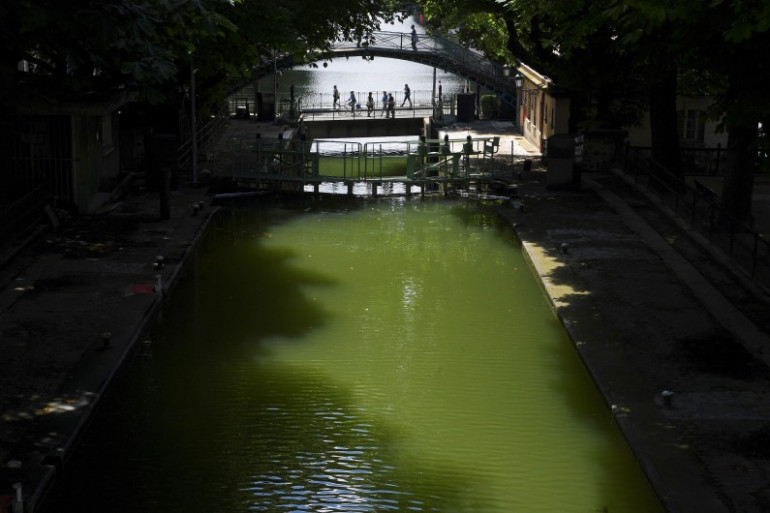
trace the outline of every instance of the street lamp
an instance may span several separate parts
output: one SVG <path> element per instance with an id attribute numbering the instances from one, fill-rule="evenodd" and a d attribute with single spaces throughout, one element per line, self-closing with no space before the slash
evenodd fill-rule
<path id="1" fill-rule="evenodd" d="M 514 83 L 517 91 L 516 114 L 517 115 L 516 126 L 521 130 L 520 121 L 521 98 L 524 93 L 528 93 L 528 96 L 534 95 L 538 95 L 543 88 L 546 87 L 546 77 L 544 77 L 541 85 L 531 89 L 523 89 L 524 81 L 524 76 L 518 71 L 514 77 Z"/>
<path id="2" fill-rule="evenodd" d="M 523 77 L 521 73 L 517 72 L 514 77 L 514 83 L 517 91 L 516 98 L 516 115 L 515 124 L 518 130 L 521 132 L 521 115 L 520 111 L 521 107 L 521 100 L 523 81 Z"/>
<path id="3" fill-rule="evenodd" d="M 519 72 L 518 71 L 514 77 L 514 79 L 515 85 L 517 89 L 521 89 L 523 85 L 523 75 Z"/>

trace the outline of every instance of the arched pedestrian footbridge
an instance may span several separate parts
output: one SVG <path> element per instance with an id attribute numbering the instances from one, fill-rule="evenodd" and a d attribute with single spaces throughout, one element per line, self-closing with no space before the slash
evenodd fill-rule
<path id="1" fill-rule="evenodd" d="M 326 58 L 359 56 L 364 57 L 381 57 L 406 60 L 437 68 L 463 77 L 499 95 L 501 100 L 512 106 L 516 106 L 516 90 L 513 78 L 506 75 L 504 67 L 489 60 L 482 53 L 470 50 L 454 42 L 442 37 L 422 34 L 418 35 L 416 49 L 412 47 L 411 37 L 409 33 L 379 31 L 372 34 L 372 43 L 339 41 L 333 45 L 329 53 L 314 56 L 314 61 Z M 262 62 L 254 71 L 253 79 L 270 73 L 277 69 L 287 69 L 303 64 L 285 56 L 278 56 L 275 61 Z M 230 90 L 236 90 L 245 84 L 240 84 Z"/>

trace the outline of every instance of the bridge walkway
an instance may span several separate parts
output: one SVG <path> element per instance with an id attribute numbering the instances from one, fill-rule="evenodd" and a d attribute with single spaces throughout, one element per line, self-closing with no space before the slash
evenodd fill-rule
<path id="1" fill-rule="evenodd" d="M 360 56 L 364 58 L 382 57 L 406 60 L 419 63 L 461 76 L 499 95 L 502 101 L 515 107 L 517 92 L 511 72 L 515 74 L 515 70 L 491 61 L 481 52 L 466 48 L 455 42 L 439 36 L 423 34 L 418 35 L 416 50 L 411 47 L 410 33 L 379 31 L 373 33 L 369 43 L 349 41 L 337 41 L 327 53 L 310 53 L 307 62 L 298 62 L 287 55 L 278 55 L 275 59 L 263 61 L 254 67 L 252 74 L 248 79 L 233 81 L 229 89 L 231 93 L 239 90 L 247 84 L 276 70 L 286 69 L 313 62 L 340 57 Z"/>

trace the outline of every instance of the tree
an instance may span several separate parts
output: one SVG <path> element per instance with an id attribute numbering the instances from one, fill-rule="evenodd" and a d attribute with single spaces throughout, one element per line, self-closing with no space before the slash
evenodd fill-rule
<path id="1" fill-rule="evenodd" d="M 616 51 L 615 29 L 603 14 L 601 2 L 566 2 L 523 0 L 498 2 L 494 0 L 456 0 L 452 2 L 434 0 L 424 3 L 431 30 L 447 30 L 455 23 L 457 36 L 463 41 L 485 51 L 488 56 L 504 62 L 523 61 L 555 80 L 560 86 L 571 92 L 573 110 L 571 114 L 572 129 L 602 127 L 619 127 L 639 120 L 642 77 L 636 68 L 628 65 L 628 57 Z M 478 23 L 488 23 L 494 38 L 484 37 L 484 30 L 477 29 Z M 462 22 L 468 19 L 475 23 Z"/>
<path id="2" fill-rule="evenodd" d="M 702 54 L 709 56 L 709 67 L 721 78 L 713 109 L 714 113 L 723 113 L 723 125 L 728 134 L 727 168 L 722 196 L 722 205 L 727 212 L 740 221 L 752 223 L 751 200 L 759 139 L 758 125 L 770 119 L 770 97 L 767 93 L 767 85 L 770 80 L 770 64 L 765 56 L 770 45 L 770 5 L 761 1 L 743 2 L 722 0 L 714 3 L 707 34 L 701 41 Z"/>
<path id="3" fill-rule="evenodd" d="M 203 81 L 217 82 L 232 74 L 245 73 L 273 51 L 301 55 L 308 51 L 326 47 L 338 37 L 364 37 L 378 27 L 378 16 L 390 17 L 397 10 L 391 0 L 328 0 L 322 3 L 299 0 L 284 0 L 278 3 L 261 0 L 106 0 L 99 2 L 84 0 L 16 0 L 0 5 L 0 47 L 3 57 L 0 63 L 0 87 L 10 105 L 15 105 L 20 96 L 34 101 L 35 96 L 68 96 L 126 86 L 136 90 L 141 98 L 158 102 L 185 81 L 193 58 Z M 18 71 L 18 62 L 28 62 L 35 73 Z"/>
<path id="4" fill-rule="evenodd" d="M 700 0 L 693 2 L 671 2 L 667 0 L 577 0 L 571 3 L 552 0 L 457 0 L 441 2 L 426 2 L 426 9 L 451 20 L 447 13 L 462 10 L 499 13 L 501 8 L 508 33 L 508 47 L 517 58 L 524 58 L 572 91 L 586 122 L 601 125 L 626 124 L 639 112 L 625 107 L 636 104 L 641 93 L 646 93 L 651 120 L 653 157 L 675 173 L 679 170 L 676 98 L 682 72 L 709 77 L 708 91 L 715 99 L 712 115 L 721 119 L 728 134 L 728 166 L 722 202 L 726 210 L 742 220 L 749 219 L 754 148 L 757 143 L 757 125 L 770 117 L 766 85 L 770 79 L 770 65 L 764 54 L 770 43 L 770 4 L 759 0 Z"/>

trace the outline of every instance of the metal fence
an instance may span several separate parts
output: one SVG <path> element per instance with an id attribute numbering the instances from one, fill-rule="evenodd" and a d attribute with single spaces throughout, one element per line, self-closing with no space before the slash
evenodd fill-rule
<path id="1" fill-rule="evenodd" d="M 411 36 L 407 33 L 381 31 L 373 33 L 371 42 L 367 44 L 353 41 L 337 41 L 332 47 L 335 53 L 342 54 L 346 51 L 356 53 L 376 52 L 381 55 L 405 53 L 412 54 L 412 60 L 441 68 L 466 77 L 473 77 L 474 81 L 496 92 L 503 93 L 504 101 L 515 102 L 515 85 L 505 66 L 491 61 L 481 52 L 461 45 L 448 39 L 433 35 L 419 34 L 414 49 L 411 43 Z"/>
<path id="2" fill-rule="evenodd" d="M 694 176 L 694 175 L 711 176 L 720 176 L 725 167 L 725 161 L 727 157 L 727 150 L 719 145 L 715 148 L 693 147 L 680 147 L 679 150 L 683 175 Z M 635 147 L 634 151 L 651 159 L 651 149 L 648 147 Z"/>
<path id="3" fill-rule="evenodd" d="M 72 154 L 72 130 L 70 117 L 62 115 L 26 115 L 7 120 L 10 126 L 6 136 L 0 140 L 0 251 L 3 251 L 46 219 L 45 209 L 45 205 L 70 206 L 74 204 L 74 192 L 72 170 L 76 164 Z"/>
<path id="4" fill-rule="evenodd" d="M 723 251 L 730 259 L 736 267 L 750 276 L 766 291 L 770 291 L 770 242 L 746 224 L 739 221 L 721 207 L 719 195 L 696 178 L 690 185 L 683 177 L 674 174 L 650 158 L 643 149 L 629 148 L 626 154 L 624 170 L 634 181 L 653 193 L 694 229 L 703 235 L 716 247 Z"/>
<path id="5" fill-rule="evenodd" d="M 43 186 L 62 204 L 70 204 L 74 202 L 74 191 L 72 179 L 72 171 L 74 164 L 72 152 L 72 130 L 70 117 L 65 115 L 44 116 L 40 115 L 29 115 L 16 118 L 8 136 L 1 142 L 3 167 L 0 171 L 0 204 L 18 199 L 31 191 Z"/>
<path id="6" fill-rule="evenodd" d="M 205 152 L 209 144 L 215 141 L 230 116 L 230 105 L 225 101 L 217 111 L 212 113 L 208 119 L 203 123 L 198 124 L 196 131 L 197 133 L 197 150 L 201 153 Z M 190 115 L 180 116 L 180 139 L 181 143 L 177 153 L 178 170 L 192 170 L 192 144 Z"/>
<path id="7" fill-rule="evenodd" d="M 348 103 L 350 91 L 340 92 L 340 99 L 335 104 L 332 93 L 314 93 L 298 95 L 293 100 L 289 94 L 278 93 L 275 114 L 277 118 L 289 121 L 296 120 L 300 115 L 304 115 L 305 119 L 333 119 L 351 117 L 365 117 L 369 115 L 367 104 L 369 91 L 355 91 L 356 103 L 352 110 Z M 452 94 L 442 94 L 440 98 L 430 90 L 411 90 L 410 101 L 404 101 L 404 91 L 388 91 L 394 96 L 395 110 L 399 117 L 419 117 L 430 115 L 439 120 L 446 115 L 453 115 L 456 108 L 456 96 Z M 228 99 L 227 109 L 231 115 L 245 116 L 247 105 L 249 115 L 256 113 L 255 98 L 244 95 L 230 95 Z M 381 117 L 385 114 L 381 91 L 371 91 L 373 99 L 373 107 L 371 115 Z"/>
<path id="8" fill-rule="evenodd" d="M 315 55 L 316 60 L 332 57 L 360 55 L 364 57 L 377 55 L 394 58 L 404 58 L 466 77 L 481 86 L 500 95 L 501 100 L 512 106 L 516 105 L 516 88 L 509 69 L 505 66 L 491 61 L 481 52 L 468 48 L 448 39 L 431 35 L 419 34 L 415 50 L 411 44 L 410 33 L 379 31 L 373 33 L 370 42 L 348 41 L 337 41 L 332 46 L 330 55 Z M 272 59 L 267 59 L 259 63 L 252 71 L 250 78 L 233 80 L 229 85 L 228 89 L 231 94 L 241 89 L 257 78 L 294 65 L 294 61 L 286 55 L 277 55 Z"/>
<path id="9" fill-rule="evenodd" d="M 354 92 L 357 101 L 354 106 L 349 105 L 349 92 L 335 104 L 332 93 L 320 93 L 305 95 L 298 99 L 294 111 L 304 114 L 306 119 L 312 119 L 316 117 L 332 118 L 356 116 L 370 116 L 367 105 L 369 92 Z M 394 109 L 400 117 L 419 117 L 427 115 L 437 116 L 452 113 L 454 109 L 454 95 L 442 95 L 441 99 L 434 96 L 431 90 L 412 90 L 408 101 L 402 91 L 389 92 L 394 97 Z M 382 91 L 372 91 L 373 104 L 371 116 L 386 116 L 386 103 L 382 101 Z M 282 99 L 278 112 L 279 117 L 291 116 L 291 104 L 290 99 Z"/>
<path id="10" fill-rule="evenodd" d="M 428 179 L 430 172 L 468 179 L 472 173 L 488 173 L 494 164 L 504 165 L 503 161 L 495 161 L 494 157 L 499 150 L 499 138 L 493 138 L 425 140 L 410 139 L 363 143 L 336 139 L 307 141 L 303 140 L 258 138 L 257 141 L 244 138 L 235 138 L 231 141 L 233 178 L 237 182 L 246 179 L 260 181 L 327 181 L 401 179 L 419 179 L 420 170 L 424 172 L 422 178 Z M 404 174 L 397 177 L 384 173 L 384 161 L 403 163 Z M 333 167 L 334 173 L 325 172 Z"/>

